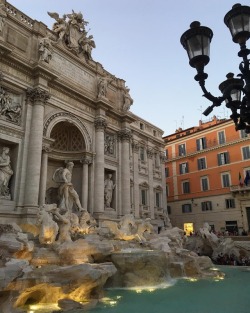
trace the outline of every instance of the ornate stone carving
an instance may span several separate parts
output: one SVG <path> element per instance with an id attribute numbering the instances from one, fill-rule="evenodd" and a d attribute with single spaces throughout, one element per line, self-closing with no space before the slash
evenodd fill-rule
<path id="1" fill-rule="evenodd" d="M 105 155 L 115 156 L 115 137 L 114 135 L 105 133 L 105 134 L 104 151 Z"/>
<path id="2" fill-rule="evenodd" d="M 61 18 L 58 13 L 54 12 L 48 12 L 49 16 L 55 19 L 57 21 L 53 24 L 52 31 L 56 34 L 57 38 L 57 42 L 63 42 L 67 47 L 69 49 L 75 53 L 75 54 L 79 55 L 81 54 L 85 56 L 86 60 L 92 60 L 91 52 L 92 54 L 92 49 L 96 47 L 94 40 L 92 35 L 88 36 L 88 32 L 86 31 L 85 26 L 89 23 L 84 20 L 81 12 L 77 13 L 72 10 L 72 14 L 65 14 Z"/>
<path id="3" fill-rule="evenodd" d="M 6 16 L 7 18 L 6 8 L 4 3 L 1 3 L 0 6 L 0 34 L 4 33 L 3 32 L 4 26 L 5 26 Z"/>
<path id="4" fill-rule="evenodd" d="M 114 79 L 111 77 L 99 77 L 97 83 L 97 96 L 98 98 L 103 97 L 105 97 L 106 99 L 107 93 L 107 88 L 110 83 L 111 85 L 111 83 Z"/>
<path id="5" fill-rule="evenodd" d="M 93 162 L 93 158 L 90 156 L 83 156 L 81 160 L 79 161 L 83 164 L 92 164 Z"/>
<path id="6" fill-rule="evenodd" d="M 129 129 L 122 129 L 122 130 L 118 132 L 118 138 L 122 141 L 130 141 L 130 140 L 132 137 L 131 130 Z"/>
<path id="7" fill-rule="evenodd" d="M 3 147 L 2 152 L 2 153 L 0 156 L 0 198 L 10 199 L 11 197 L 9 189 L 9 183 L 10 179 L 13 174 L 13 171 L 10 165 L 11 161 L 10 162 L 9 150 L 11 150 L 7 147 Z"/>
<path id="8" fill-rule="evenodd" d="M 138 142 L 134 141 L 133 140 L 132 145 L 133 152 L 138 154 L 139 152 L 139 147 L 140 147 Z"/>
<path id="9" fill-rule="evenodd" d="M 147 149 L 147 155 L 149 159 L 152 159 L 154 155 L 154 151 L 151 149 Z"/>
<path id="10" fill-rule="evenodd" d="M 3 87 L 0 87 L 0 116 L 5 118 L 5 119 L 15 123 L 18 124 L 20 124 L 21 118 L 21 104 L 19 103 L 15 103 L 10 94 L 5 91 Z M 0 81 L 2 78 L 1 76 Z"/>
<path id="11" fill-rule="evenodd" d="M 59 184 L 59 197 L 60 201 L 59 208 L 65 211 L 73 212 L 72 211 L 72 209 L 74 204 L 78 207 L 79 211 L 82 211 L 83 209 L 80 202 L 79 197 L 71 181 L 72 179 L 72 173 L 74 165 L 74 163 L 72 162 L 68 162 L 65 168 L 61 167 L 57 169 L 53 175 L 53 180 L 57 183 Z"/>
<path id="12" fill-rule="evenodd" d="M 97 117 L 94 122 L 94 123 L 96 130 L 99 130 L 104 131 L 107 126 L 107 123 L 105 118 L 101 117 Z"/>
<path id="13" fill-rule="evenodd" d="M 113 191 L 116 185 L 113 181 L 112 178 L 112 174 L 108 174 L 107 177 L 104 182 L 104 202 L 105 208 L 111 208 L 111 204 L 113 197 Z"/>
<path id="14" fill-rule="evenodd" d="M 47 146 L 48 145 L 43 145 L 42 147 L 42 151 L 45 153 L 49 153 L 53 151 L 52 150 L 51 147 Z"/>
<path id="15" fill-rule="evenodd" d="M 49 63 L 52 58 L 53 50 L 52 43 L 51 45 L 51 40 L 49 36 L 49 34 L 47 34 L 47 36 L 43 38 L 39 41 L 39 60 L 44 62 Z"/>
<path id="16" fill-rule="evenodd" d="M 129 93 L 130 89 L 127 87 L 126 87 L 124 92 L 124 96 L 123 96 L 124 98 L 123 103 L 122 110 L 125 112 L 129 110 L 131 105 L 133 104 L 133 100 L 130 95 Z"/>
<path id="17" fill-rule="evenodd" d="M 26 92 L 27 96 L 31 101 L 35 103 L 36 101 L 40 101 L 44 103 L 45 104 L 48 100 L 50 97 L 49 93 L 45 90 L 39 87 L 35 88 L 28 88 Z"/>
<path id="18" fill-rule="evenodd" d="M 161 152 L 160 155 L 160 162 L 163 164 L 165 164 L 167 158 L 166 158 L 165 154 Z"/>

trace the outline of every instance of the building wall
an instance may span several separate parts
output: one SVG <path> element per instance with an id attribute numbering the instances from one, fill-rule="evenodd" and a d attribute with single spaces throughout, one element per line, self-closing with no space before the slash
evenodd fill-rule
<path id="1" fill-rule="evenodd" d="M 216 231 L 223 231 L 227 228 L 231 229 L 229 225 L 229 221 L 234 221 L 240 231 L 249 229 L 250 222 L 247 218 L 246 208 L 250 205 L 250 200 L 248 192 L 249 187 L 245 185 L 239 185 L 239 173 L 243 181 L 247 171 L 250 170 L 249 156 L 244 160 L 242 147 L 249 149 L 250 139 L 245 133 L 235 131 L 233 122 L 230 120 L 220 120 L 213 116 L 212 121 L 203 123 L 201 121 L 198 127 L 194 127 L 184 130 L 180 129 L 174 134 L 164 137 L 166 144 L 165 148 L 167 156 L 166 167 L 166 181 L 168 193 L 168 205 L 171 209 L 170 219 L 174 225 L 184 229 L 184 223 L 193 223 L 194 231 L 197 231 L 206 222 L 213 226 Z M 199 158 L 205 160 L 206 168 L 199 168 L 198 162 Z M 201 141 L 203 137 L 203 148 L 197 148 L 197 140 Z M 184 192 L 183 185 L 186 181 L 191 189 Z M 185 146 L 185 151 L 179 149 L 180 146 Z M 192 211 L 183 213 L 185 203 L 186 205 L 186 211 Z M 211 204 L 203 204 L 202 210 L 202 202 L 210 202 Z M 207 186 L 204 181 L 202 185 L 202 179 L 207 180 Z M 187 164 L 187 171 L 185 172 L 185 164 Z M 227 206 L 235 206 L 231 208 L 227 208 Z M 219 133 L 224 135 L 219 137 Z"/>
<path id="2" fill-rule="evenodd" d="M 0 194 L 0 217 L 4 220 L 26 221 L 35 219 L 39 207 L 46 203 L 53 203 L 54 189 L 59 186 L 53 180 L 54 173 L 60 167 L 65 167 L 66 162 L 73 161 L 74 165 L 72 182 L 83 206 L 100 221 L 104 219 L 117 219 L 126 214 L 132 213 L 138 218 L 149 217 L 155 225 L 161 227 L 166 216 L 166 199 L 164 169 L 164 143 L 162 139 L 163 131 L 132 113 L 124 101 L 127 91 L 125 81 L 107 72 L 101 64 L 80 54 L 75 53 L 63 43 L 56 40 L 56 35 L 41 22 L 33 20 L 7 2 L 2 0 L 5 5 L 5 24 L 0 32 L 1 68 L 1 78 L 0 83 L 2 102 L 0 117 L 0 155 L 4 147 L 8 147 L 13 172 L 9 184 L 9 195 Z M 104 181 L 110 173 L 115 185 L 111 206 L 107 209 L 104 204 Z M 48 35 L 55 39 L 51 40 L 52 53 L 51 58 L 46 60 L 40 57 L 39 48 L 43 39 L 49 40 Z M 98 83 L 101 78 L 109 80 L 105 95 L 99 95 Z M 142 205 L 141 189 L 146 191 L 146 198 Z M 144 148 L 145 158 L 141 160 L 140 148 Z M 11 108 L 4 112 L 10 98 Z M 20 115 L 15 112 L 16 108 L 20 110 Z"/>

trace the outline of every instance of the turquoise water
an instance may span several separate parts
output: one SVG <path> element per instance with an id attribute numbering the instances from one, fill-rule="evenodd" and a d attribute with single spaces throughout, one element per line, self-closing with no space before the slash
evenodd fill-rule
<path id="1" fill-rule="evenodd" d="M 183 279 L 179 280 L 172 286 L 164 289 L 158 289 L 154 291 L 143 291 L 140 293 L 130 290 L 108 290 L 106 296 L 106 303 L 100 305 L 94 309 L 86 311 L 89 313 L 174 313 L 250 313 L 250 272 L 241 267 L 219 267 L 226 275 L 224 280 L 204 280 L 192 281 Z"/>
<path id="2" fill-rule="evenodd" d="M 105 291 L 105 297 L 101 303 L 93 309 L 81 311 L 84 313 L 173 313 L 250 313 L 250 268 L 220 266 L 219 269 L 226 274 L 223 280 L 206 279 L 194 281 L 183 279 L 177 280 L 167 287 L 159 289 L 139 290 L 113 289 Z M 40 310 L 32 310 L 27 312 L 46 313 L 53 312 L 48 307 Z M 78 309 L 77 313 L 81 313 Z"/>

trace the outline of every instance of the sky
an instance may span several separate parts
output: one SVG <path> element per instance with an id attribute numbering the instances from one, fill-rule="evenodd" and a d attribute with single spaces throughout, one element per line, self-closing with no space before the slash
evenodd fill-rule
<path id="1" fill-rule="evenodd" d="M 239 72 L 238 66 L 241 60 L 237 55 L 240 47 L 232 41 L 229 30 L 224 23 L 224 16 L 237 1 L 225 0 L 123 0 L 12 0 L 8 2 L 31 18 L 44 23 L 51 29 L 55 21 L 46 12 L 57 12 L 60 16 L 71 13 L 72 9 L 76 12 L 82 12 L 84 19 L 89 22 L 87 29 L 94 38 L 96 47 L 92 52 L 93 59 L 103 65 L 106 70 L 117 77 L 125 80 L 127 85 L 130 89 L 130 94 L 134 101 L 130 111 L 165 131 L 164 136 L 174 133 L 176 129 L 180 127 L 184 129 L 198 125 L 200 120 L 206 122 L 215 115 L 219 118 L 229 118 L 230 113 L 223 103 L 207 117 L 201 114 L 211 103 L 203 97 L 199 84 L 194 80 L 196 70 L 190 67 L 187 54 L 180 43 L 180 37 L 188 29 L 191 22 L 197 20 L 204 26 L 210 27 L 214 34 L 210 49 L 210 63 L 206 66 L 205 71 L 208 75 L 205 87 L 215 96 L 221 96 L 218 85 L 226 79 L 226 73 L 233 72 L 236 76 Z M 247 5 L 247 1 L 245 0 L 240 4 Z"/>

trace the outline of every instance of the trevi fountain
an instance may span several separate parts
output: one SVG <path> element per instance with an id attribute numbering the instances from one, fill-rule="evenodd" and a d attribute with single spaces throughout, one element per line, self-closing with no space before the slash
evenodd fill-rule
<path id="1" fill-rule="evenodd" d="M 92 51 L 96 46 L 93 38 L 85 28 L 87 24 L 81 12 L 72 12 L 61 16 L 55 12 L 47 12 L 54 22 L 51 30 L 41 22 L 33 20 L 6 1 L 0 0 L 0 50 L 1 54 L 0 91 L 0 313 L 37 312 L 116 312 L 116 305 L 120 313 L 132 311 L 180 313 L 186 310 L 191 313 L 223 312 L 217 302 L 216 306 L 220 311 L 205 309 L 212 307 L 212 298 L 198 294 L 203 289 L 224 299 L 223 293 L 217 290 L 215 285 L 227 280 L 227 270 L 215 268 L 212 261 L 223 255 L 234 255 L 236 259 L 249 256 L 249 249 L 234 242 L 229 238 L 217 238 L 206 224 L 200 229 L 196 238 L 187 238 L 182 230 L 172 226 L 167 213 L 164 167 L 164 144 L 162 140 L 163 131 L 129 111 L 134 102 L 124 81 L 107 72 L 100 63 L 93 60 Z M 229 306 L 224 312 L 238 312 L 230 301 L 231 294 L 227 293 Z M 201 299 L 204 305 L 202 309 L 198 306 Z M 246 282 L 245 286 L 246 292 L 250 289 Z M 228 285 L 238 284 L 229 280 Z M 185 280 L 187 284 L 178 283 Z"/>

